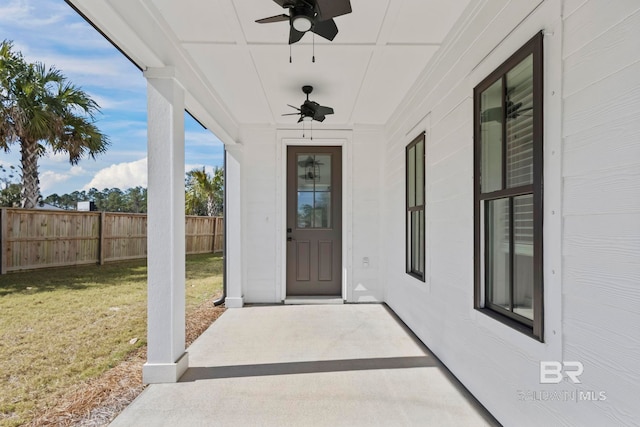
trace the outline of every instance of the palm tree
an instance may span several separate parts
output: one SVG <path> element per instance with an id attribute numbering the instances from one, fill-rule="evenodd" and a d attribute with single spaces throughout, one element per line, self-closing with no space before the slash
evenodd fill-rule
<path id="1" fill-rule="evenodd" d="M 223 169 L 215 167 L 213 175 L 208 174 L 204 167 L 201 169 L 194 169 L 187 172 L 186 187 L 186 199 L 185 203 L 186 213 L 192 215 L 199 215 L 216 216 L 222 214 L 223 202 Z"/>
<path id="2" fill-rule="evenodd" d="M 70 83 L 62 73 L 53 67 L 47 68 L 41 62 L 27 63 L 21 54 L 12 51 L 12 42 L 4 40 L 0 45 L 0 148 L 9 151 L 12 144 L 19 143 L 21 151 L 22 193 L 22 208 L 34 208 L 40 197 L 38 173 L 38 159 L 46 152 L 47 146 L 55 153 L 66 152 L 69 156 L 69 162 L 74 165 L 87 156 L 94 158 L 96 154 L 105 152 L 108 145 L 108 138 L 101 133 L 95 125 L 95 114 L 99 112 L 99 106 L 84 91 Z"/>

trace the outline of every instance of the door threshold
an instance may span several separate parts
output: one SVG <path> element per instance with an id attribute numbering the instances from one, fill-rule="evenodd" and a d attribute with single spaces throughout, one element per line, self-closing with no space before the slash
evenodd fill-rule
<path id="1" fill-rule="evenodd" d="M 284 301 L 284 305 L 334 305 L 345 304 L 342 298 L 338 296 L 293 296 L 287 297 Z"/>

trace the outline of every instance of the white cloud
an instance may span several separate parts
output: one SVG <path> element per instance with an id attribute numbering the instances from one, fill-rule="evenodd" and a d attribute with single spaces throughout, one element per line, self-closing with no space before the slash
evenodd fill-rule
<path id="1" fill-rule="evenodd" d="M 73 185 L 70 181 L 74 181 L 79 177 L 85 176 L 87 172 L 85 169 L 78 165 L 72 165 L 68 170 L 60 171 L 47 170 L 40 173 L 39 177 L 40 185 L 40 190 L 43 195 L 52 192 L 56 192 L 60 185 L 61 184 L 65 183 Z"/>
<path id="2" fill-rule="evenodd" d="M 68 163 L 69 161 L 69 154 L 65 152 L 59 152 L 55 153 L 49 148 L 47 148 L 47 151 L 45 155 L 44 159 L 46 159 L 44 163 L 45 165 L 47 162 L 47 160 L 53 163 Z"/>
<path id="3" fill-rule="evenodd" d="M 130 64 L 120 58 L 116 60 L 116 54 L 97 56 L 72 56 L 59 52 L 54 53 L 40 52 L 35 52 L 32 59 L 30 54 L 28 60 L 36 60 L 43 63 L 48 67 L 53 66 L 58 69 L 73 82 L 82 87 L 98 87 L 110 90 L 114 88 L 133 90 L 143 93 L 146 89 L 146 83 L 141 73 Z"/>
<path id="4" fill-rule="evenodd" d="M 81 176 L 86 174 L 88 172 L 80 166 L 78 165 L 73 165 L 69 171 L 69 174 L 72 176 Z"/>
<path id="5" fill-rule="evenodd" d="M 0 6 L 0 22 L 14 22 L 29 15 L 29 9 L 25 1 L 11 1 L 6 4 Z"/>
<path id="6" fill-rule="evenodd" d="M 76 49 L 80 47 L 96 49 L 104 49 L 108 47 L 109 43 L 92 28 L 84 23 L 77 13 L 68 5 L 63 2 L 44 0 L 4 0 L 0 6 L 0 22 L 13 39 L 20 39 L 31 40 L 37 45 L 44 43 L 53 43 L 60 46 L 72 47 Z M 43 31 L 48 33 L 46 39 L 41 37 Z"/>
<path id="7" fill-rule="evenodd" d="M 136 100 L 132 100 L 127 98 L 121 99 L 101 95 L 90 91 L 88 91 L 89 96 L 97 103 L 103 112 L 107 110 L 115 110 L 119 112 L 141 112 L 146 113 L 146 105 Z"/>
<path id="8" fill-rule="evenodd" d="M 62 8 L 54 4 L 33 6 L 32 1 L 24 0 L 14 0 L 0 6 L 0 22 L 5 22 L 9 24 L 17 24 L 28 25 L 32 28 L 34 27 L 51 25 L 60 23 L 68 14 L 68 8 Z"/>
<path id="9" fill-rule="evenodd" d="M 53 188 L 60 184 L 69 180 L 71 175 L 64 173 L 59 173 L 51 171 L 46 171 L 41 173 L 39 177 L 41 194 L 44 194 L 48 192 Z"/>
<path id="10" fill-rule="evenodd" d="M 147 157 L 136 161 L 114 164 L 97 172 L 93 179 L 89 183 L 83 187 L 83 190 L 88 190 L 93 187 L 101 190 L 105 188 L 116 188 L 125 189 L 140 186 L 147 187 Z"/>

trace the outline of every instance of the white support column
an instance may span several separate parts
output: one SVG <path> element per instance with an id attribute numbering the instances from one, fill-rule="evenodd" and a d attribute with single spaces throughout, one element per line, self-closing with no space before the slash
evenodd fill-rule
<path id="1" fill-rule="evenodd" d="M 185 274 L 184 137 L 184 90 L 176 79 L 174 68 L 169 67 L 158 69 L 149 69 L 145 73 L 148 85 L 148 252 L 148 350 L 147 361 L 143 368 L 143 383 L 161 383 L 176 382 L 188 367 L 188 356 L 185 350 Z"/>
<path id="2" fill-rule="evenodd" d="M 241 162 L 240 164 L 241 150 L 237 147 L 227 147 L 226 156 L 226 187 L 226 216 L 225 220 L 227 224 L 226 231 L 227 232 L 226 241 L 227 246 L 226 251 L 227 295 L 225 299 L 225 306 L 228 308 L 240 308 L 243 306 L 242 273 L 242 238 L 241 185 Z"/>

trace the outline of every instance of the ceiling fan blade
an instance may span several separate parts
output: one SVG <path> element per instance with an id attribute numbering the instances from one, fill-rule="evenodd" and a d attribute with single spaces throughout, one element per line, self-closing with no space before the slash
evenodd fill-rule
<path id="1" fill-rule="evenodd" d="M 288 104 L 286 105 L 288 106 L 295 109 L 299 111 L 301 111 L 301 109 L 292 105 Z"/>
<path id="2" fill-rule="evenodd" d="M 311 31 L 320 36 L 331 41 L 334 39 L 338 32 L 338 29 L 333 19 L 322 21 L 316 21 L 311 30 Z"/>
<path id="3" fill-rule="evenodd" d="M 289 116 L 296 115 L 300 115 L 300 113 L 288 113 L 286 114 L 282 114 L 282 116 Z"/>
<path id="4" fill-rule="evenodd" d="M 266 18 L 261 19 L 254 21 L 257 23 L 272 23 L 276 22 L 289 21 L 289 16 L 284 14 L 280 15 L 278 15 Z"/>
<path id="5" fill-rule="evenodd" d="M 316 114 L 319 115 L 327 115 L 334 114 L 334 112 L 333 108 L 324 106 L 318 106 L 316 109 Z"/>
<path id="6" fill-rule="evenodd" d="M 298 123 L 299 123 L 303 121 L 303 117 L 302 114 L 300 118 L 297 122 Z"/>
<path id="7" fill-rule="evenodd" d="M 318 13 L 318 20 L 323 21 L 328 20 L 335 17 L 347 14 L 352 12 L 351 4 L 349 0 L 316 0 L 316 4 Z"/>
<path id="8" fill-rule="evenodd" d="M 275 3 L 284 8 L 293 7 L 295 4 L 295 0 L 274 0 Z"/>
<path id="9" fill-rule="evenodd" d="M 325 120 L 325 116 L 324 115 L 316 114 L 313 118 L 313 120 L 320 122 L 323 122 Z"/>
<path id="10" fill-rule="evenodd" d="M 292 44 L 297 42 L 303 37 L 305 33 L 297 31 L 293 26 L 294 25 L 291 25 L 290 30 L 289 44 Z"/>

